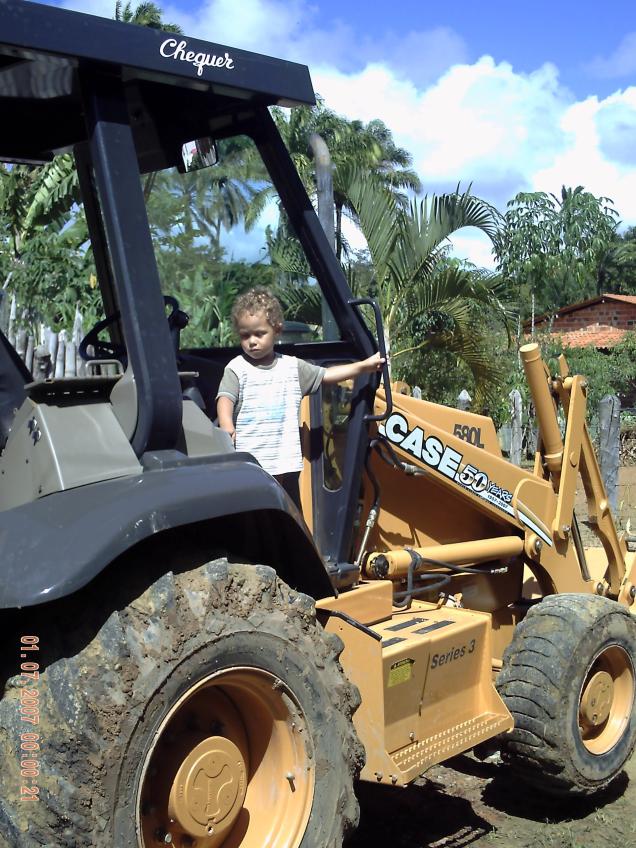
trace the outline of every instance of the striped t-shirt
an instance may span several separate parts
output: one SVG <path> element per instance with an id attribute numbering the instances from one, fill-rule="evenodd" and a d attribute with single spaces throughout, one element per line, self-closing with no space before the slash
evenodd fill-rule
<path id="1" fill-rule="evenodd" d="M 303 468 L 299 434 L 299 410 L 302 397 L 318 390 L 326 369 L 286 355 L 275 354 L 274 362 L 266 366 L 253 364 L 245 356 L 240 355 L 231 360 L 226 367 L 217 395 L 228 397 L 234 402 L 235 445 L 237 450 L 251 453 L 270 474 L 277 475 L 299 471 Z"/>

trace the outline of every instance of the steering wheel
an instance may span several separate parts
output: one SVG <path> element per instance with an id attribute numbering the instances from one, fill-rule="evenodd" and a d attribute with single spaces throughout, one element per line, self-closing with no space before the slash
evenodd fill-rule
<path id="1" fill-rule="evenodd" d="M 80 357 L 85 361 L 103 360 L 112 359 L 119 360 L 125 368 L 127 364 L 127 351 L 123 344 L 99 339 L 100 333 L 108 327 L 120 320 L 120 310 L 99 321 L 89 330 L 80 343 L 78 350 Z M 163 299 L 165 305 L 171 307 L 171 311 L 167 316 L 168 325 L 175 349 L 178 354 L 180 331 L 186 327 L 189 321 L 189 316 L 180 309 L 176 298 L 166 295 Z M 87 353 L 90 345 L 93 349 L 93 354 Z"/>

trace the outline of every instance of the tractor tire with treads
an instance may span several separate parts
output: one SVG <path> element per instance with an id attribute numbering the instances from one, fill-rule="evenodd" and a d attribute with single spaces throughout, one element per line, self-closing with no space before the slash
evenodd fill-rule
<path id="1" fill-rule="evenodd" d="M 591 795 L 603 789 L 620 773 L 636 742 L 636 619 L 624 608 L 604 597 L 580 594 L 562 594 L 548 597 L 532 608 L 516 629 L 513 640 L 505 652 L 497 687 L 515 720 L 515 728 L 505 738 L 502 756 L 523 780 L 547 794 L 558 796 Z"/>
<path id="2" fill-rule="evenodd" d="M 75 653 L 64 652 L 41 673 L 38 681 L 40 725 L 19 725 L 20 679 L 10 677 L 0 707 L 0 754 L 5 764 L 0 781 L 0 846 L 75 848 L 79 846 L 148 848 L 169 843 L 175 848 L 263 848 L 335 848 L 358 822 L 358 806 L 352 785 L 365 757 L 350 720 L 359 700 L 357 690 L 347 682 L 337 659 L 343 644 L 316 624 L 314 600 L 287 587 L 269 567 L 228 564 L 226 560 L 217 560 L 187 572 L 165 574 L 133 600 L 104 613 L 104 622 L 89 640 L 78 623 Z M 20 801 L 19 736 L 26 729 L 39 734 L 39 801 Z M 59 621 L 59 628 L 71 628 L 73 621 Z"/>

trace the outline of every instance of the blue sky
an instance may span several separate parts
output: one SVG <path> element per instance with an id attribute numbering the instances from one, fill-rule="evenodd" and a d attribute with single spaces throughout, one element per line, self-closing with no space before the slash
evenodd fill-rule
<path id="1" fill-rule="evenodd" d="M 520 190 L 560 191 L 561 185 L 582 185 L 594 194 L 612 197 L 624 224 L 636 225 L 636 0 L 600 4 L 586 0 L 459 0 L 446 4 L 412 0 L 388 2 L 313 0 L 173 0 L 161 4 L 167 20 L 180 24 L 186 34 L 309 64 L 316 90 L 336 112 L 365 121 L 380 118 L 390 127 L 397 142 L 410 151 L 427 192 L 452 191 L 459 182 L 501 209 Z M 490 264 L 488 244 L 466 231 L 455 239 L 455 250 L 481 264 Z M 112 17 L 115 0 L 49 0 L 51 4 Z"/>

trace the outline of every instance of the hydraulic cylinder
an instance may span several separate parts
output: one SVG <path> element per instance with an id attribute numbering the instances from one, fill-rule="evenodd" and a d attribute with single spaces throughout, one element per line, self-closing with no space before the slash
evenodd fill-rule
<path id="1" fill-rule="evenodd" d="M 559 480 L 563 457 L 563 443 L 556 414 L 556 407 L 549 388 L 549 374 L 541 357 L 539 347 L 535 342 L 520 347 L 520 353 L 526 378 L 532 397 L 539 426 L 540 437 L 543 445 L 545 462 L 556 484 Z"/>

